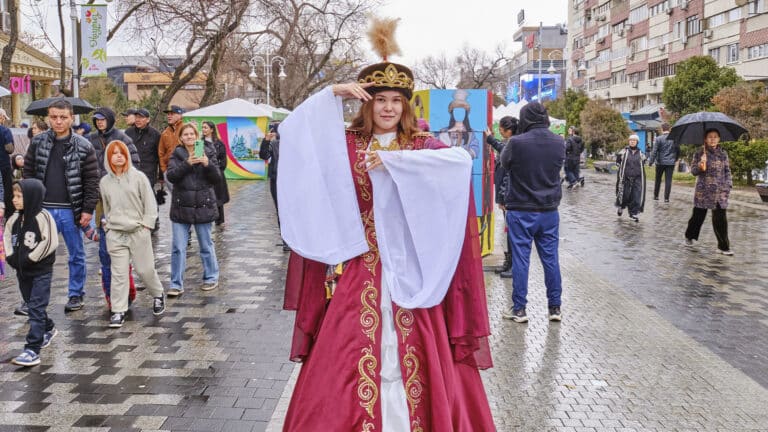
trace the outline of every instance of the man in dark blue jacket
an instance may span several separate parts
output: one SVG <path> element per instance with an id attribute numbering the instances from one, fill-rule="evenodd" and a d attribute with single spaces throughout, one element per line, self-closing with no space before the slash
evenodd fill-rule
<path id="1" fill-rule="evenodd" d="M 528 321 L 526 310 L 531 244 L 535 242 L 544 270 L 548 301 L 549 319 L 553 321 L 561 321 L 561 278 L 558 253 L 559 239 L 559 217 L 558 208 L 561 198 L 560 173 L 565 157 L 565 144 L 563 138 L 549 131 L 549 117 L 546 108 L 538 102 L 532 102 L 522 107 L 517 134 L 510 138 L 501 155 L 501 163 L 509 174 L 509 182 L 505 196 L 506 220 L 512 248 L 513 306 L 501 314 L 503 318 L 523 323 Z"/>
<path id="2" fill-rule="evenodd" d="M 668 138 L 671 126 L 667 123 L 661 124 L 662 134 L 655 139 L 653 150 L 650 157 L 649 166 L 656 164 L 656 171 L 654 187 L 654 200 L 658 200 L 659 196 L 662 174 L 665 178 L 664 201 L 669 202 L 674 166 L 680 154 L 680 147 Z"/>

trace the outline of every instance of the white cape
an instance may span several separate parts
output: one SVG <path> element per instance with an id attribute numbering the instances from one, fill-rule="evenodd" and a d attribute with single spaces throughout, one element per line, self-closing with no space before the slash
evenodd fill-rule
<path id="1" fill-rule="evenodd" d="M 433 307 L 442 301 L 450 285 L 463 245 L 467 220 L 467 211 L 472 164 L 471 156 L 463 148 L 454 147 L 440 150 L 378 152 L 386 169 L 375 169 L 369 172 L 373 184 L 375 227 L 383 269 L 392 300 L 400 306 L 408 309 Z"/>
<path id="2" fill-rule="evenodd" d="M 279 169 L 277 181 L 278 209 L 281 225 L 282 238 L 297 253 L 303 257 L 332 265 L 338 264 L 368 251 L 368 247 L 360 214 L 347 151 L 341 98 L 334 96 L 331 87 L 327 87 L 304 102 L 279 125 L 281 139 Z"/>

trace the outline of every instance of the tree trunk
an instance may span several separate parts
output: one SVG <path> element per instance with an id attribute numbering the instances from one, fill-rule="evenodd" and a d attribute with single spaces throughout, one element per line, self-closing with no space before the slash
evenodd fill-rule
<path id="1" fill-rule="evenodd" d="M 16 0 L 11 0 L 8 4 L 9 8 L 8 9 L 11 29 L 10 30 L 8 44 L 3 48 L 1 57 L 0 58 L 0 68 L 3 72 L 0 84 L 4 87 L 10 89 L 10 81 L 11 77 L 10 73 L 12 60 L 18 40 L 19 32 L 19 25 L 17 17 L 18 11 Z M 3 99 L 3 108 L 10 113 L 11 97 Z"/>
<path id="2" fill-rule="evenodd" d="M 227 43 L 221 42 L 214 50 L 213 57 L 211 61 L 211 66 L 206 81 L 205 91 L 200 103 L 201 107 L 210 105 L 215 101 L 217 94 L 217 81 L 219 69 L 222 57 L 227 49 Z"/>

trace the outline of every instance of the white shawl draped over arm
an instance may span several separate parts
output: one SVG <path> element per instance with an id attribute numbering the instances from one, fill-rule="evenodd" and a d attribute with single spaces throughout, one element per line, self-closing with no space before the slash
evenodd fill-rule
<path id="1" fill-rule="evenodd" d="M 340 263 L 366 252 L 369 248 L 365 236 L 352 176 L 346 142 L 341 98 L 334 95 L 330 86 L 305 101 L 279 125 L 281 138 L 279 172 L 277 179 L 278 211 L 280 219 L 282 239 L 297 253 L 303 257 L 331 265 Z"/>
<path id="2" fill-rule="evenodd" d="M 466 227 L 472 164 L 471 156 L 462 148 L 456 147 L 438 150 L 404 151 L 378 151 L 385 169 L 378 168 L 369 172 L 373 187 L 376 234 L 383 268 L 382 277 L 386 278 L 393 302 L 404 308 L 428 308 L 439 304 L 443 299 L 450 285 L 463 245 Z"/>

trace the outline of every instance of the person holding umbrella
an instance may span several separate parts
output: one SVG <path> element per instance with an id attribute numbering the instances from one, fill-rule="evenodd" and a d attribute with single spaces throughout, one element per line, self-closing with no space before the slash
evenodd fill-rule
<path id="1" fill-rule="evenodd" d="M 718 244 L 718 251 L 724 255 L 733 256 L 729 243 L 726 211 L 731 190 L 733 186 L 728 156 L 726 151 L 720 145 L 720 133 L 716 127 L 705 130 L 705 146 L 694 154 L 691 173 L 697 177 L 694 195 L 694 208 L 685 233 L 686 245 L 693 246 L 693 240 L 698 240 L 701 229 L 708 209 L 712 209 L 712 224 Z"/>

